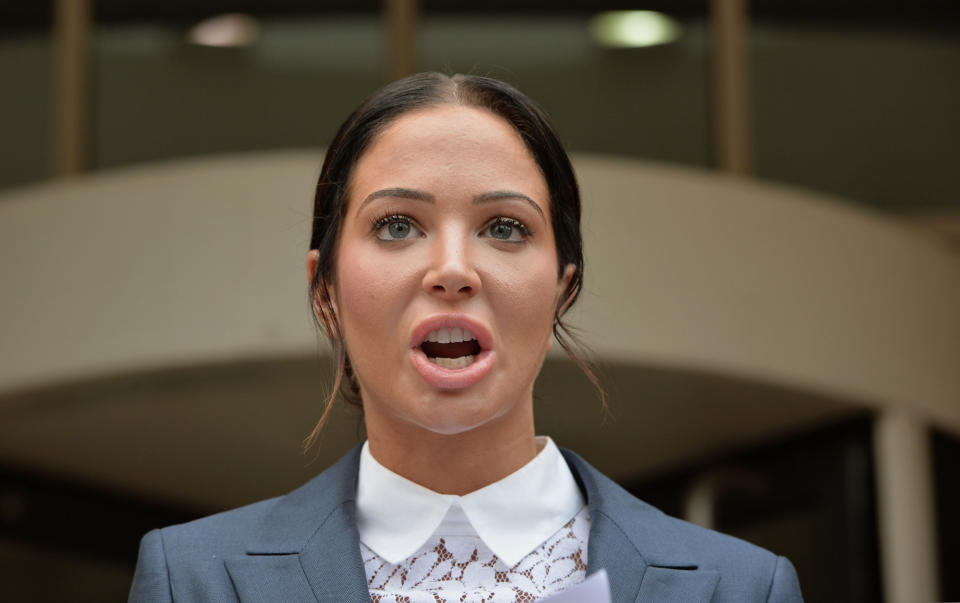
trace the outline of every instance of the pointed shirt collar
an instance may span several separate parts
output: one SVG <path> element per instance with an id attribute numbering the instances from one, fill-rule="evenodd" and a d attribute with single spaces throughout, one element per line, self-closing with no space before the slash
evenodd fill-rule
<path id="1" fill-rule="evenodd" d="M 566 462 L 551 438 L 541 437 L 536 440 L 542 448 L 535 458 L 515 472 L 492 484 L 463 496 L 439 494 L 404 478 L 381 465 L 369 451 L 369 443 L 364 443 L 360 457 L 357 496 L 357 523 L 361 542 L 391 564 L 396 564 L 413 554 L 435 533 L 442 535 L 463 535 L 466 521 L 472 529 L 497 557 L 509 566 L 513 566 L 568 522 L 586 503 Z"/>

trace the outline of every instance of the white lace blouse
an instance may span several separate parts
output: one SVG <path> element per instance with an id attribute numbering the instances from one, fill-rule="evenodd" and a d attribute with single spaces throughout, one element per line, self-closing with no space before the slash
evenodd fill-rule
<path id="1" fill-rule="evenodd" d="M 530 463 L 500 481 L 464 496 L 444 495 L 433 492 L 389 471 L 374 459 L 365 444 L 361 454 L 357 507 L 362 554 L 372 603 L 512 602 L 529 603 L 580 583 L 585 577 L 590 519 L 584 499 L 557 447 L 549 438 L 538 438 L 540 452 Z"/>

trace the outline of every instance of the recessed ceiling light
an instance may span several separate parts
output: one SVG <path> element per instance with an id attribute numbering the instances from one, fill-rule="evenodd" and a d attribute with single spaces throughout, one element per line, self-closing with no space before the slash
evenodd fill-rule
<path id="1" fill-rule="evenodd" d="M 259 36 L 260 29 L 259 22 L 251 16 L 243 14 L 233 13 L 219 15 L 202 21 L 191 28 L 186 36 L 190 43 L 207 46 L 222 47 L 239 47 L 251 45 Z"/>
<path id="2" fill-rule="evenodd" d="M 682 33 L 682 28 L 678 22 L 664 14 L 653 11 L 610 11 L 597 14 L 591 18 L 588 26 L 590 33 L 596 42 L 605 47 L 622 48 L 645 47 L 669 43 L 679 38 Z"/>

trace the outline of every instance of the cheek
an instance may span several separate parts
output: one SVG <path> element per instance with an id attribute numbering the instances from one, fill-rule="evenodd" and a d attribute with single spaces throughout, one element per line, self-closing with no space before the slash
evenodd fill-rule
<path id="1" fill-rule="evenodd" d="M 345 331 L 354 332 L 354 326 L 362 326 L 381 313 L 376 311 L 383 299 L 393 294 L 389 289 L 392 280 L 385 277 L 385 272 L 382 266 L 372 262 L 370 256 L 356 246 L 344 245 L 338 253 L 337 268 L 337 302 Z"/>
<path id="2" fill-rule="evenodd" d="M 365 337 L 372 332 L 381 340 L 388 335 L 389 331 L 382 330 L 384 324 L 396 324 L 397 315 L 402 312 L 406 300 L 410 297 L 411 275 L 404 272 L 405 266 L 401 263 L 386 263 L 376 252 L 361 245 L 344 245 L 340 252 L 337 264 L 337 302 L 345 337 L 351 345 L 354 339 Z"/>
<path id="3" fill-rule="evenodd" d="M 540 261 L 528 263 L 519 268 L 501 271 L 497 274 L 490 277 L 496 281 L 499 301 L 505 311 L 501 315 L 507 318 L 510 322 L 503 325 L 511 340 L 528 343 L 548 335 L 553 323 L 557 284 L 557 274 L 556 263 L 551 257 Z"/>

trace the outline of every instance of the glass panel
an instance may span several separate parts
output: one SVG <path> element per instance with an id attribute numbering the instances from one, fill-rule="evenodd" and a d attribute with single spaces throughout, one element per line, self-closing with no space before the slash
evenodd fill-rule
<path id="1" fill-rule="evenodd" d="M 333 15 L 315 18 L 262 20 L 260 37 L 252 46 L 236 48 L 205 47 L 186 43 L 186 28 L 153 24 L 102 26 L 97 31 L 97 139 L 96 166 L 102 168 L 143 161 L 201 154 L 284 147 L 325 146 L 339 124 L 360 99 L 381 84 L 382 38 L 377 17 Z"/>
<path id="2" fill-rule="evenodd" d="M 52 172 L 52 157 L 50 152 L 52 140 L 53 49 L 49 33 L 36 33 L 6 34 L 0 38 L 0 80 L 2 87 L 0 99 L 0 150 L 3 160 L 0 164 L 0 189 L 29 183 L 49 177 Z"/>
<path id="3" fill-rule="evenodd" d="M 960 45 L 955 38 L 920 29 L 759 23 L 752 27 L 751 47 L 756 171 L 760 177 L 794 183 L 834 193 L 883 209 L 960 207 L 960 180 L 954 177 L 960 134 Z"/>
<path id="4" fill-rule="evenodd" d="M 570 150 L 630 155 L 697 165 L 708 164 L 706 124 L 705 28 L 701 21 L 686 21 L 681 39 L 669 44 L 644 48 L 609 49 L 601 47 L 588 33 L 588 15 L 542 16 L 493 15 L 475 16 L 428 15 L 424 17 L 421 30 L 421 65 L 423 69 L 489 75 L 512 83 L 537 101 L 550 115 L 560 135 Z"/>

